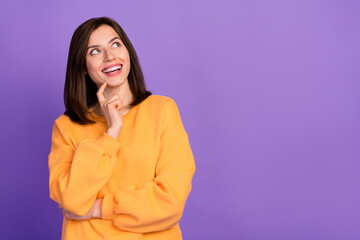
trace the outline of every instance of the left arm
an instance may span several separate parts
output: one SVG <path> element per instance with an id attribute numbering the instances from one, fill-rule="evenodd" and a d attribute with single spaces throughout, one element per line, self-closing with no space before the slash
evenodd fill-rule
<path id="1" fill-rule="evenodd" d="M 195 170 L 195 166 L 193 157 L 188 140 L 187 135 L 175 136 L 163 140 L 160 156 L 156 169 L 155 178 L 151 181 L 136 185 L 123 187 L 114 194 L 108 194 L 104 196 L 102 207 L 102 218 L 112 220 L 115 226 L 121 230 L 142 233 L 165 230 L 177 224 L 182 215 L 186 200 L 191 189 L 191 182 Z"/>

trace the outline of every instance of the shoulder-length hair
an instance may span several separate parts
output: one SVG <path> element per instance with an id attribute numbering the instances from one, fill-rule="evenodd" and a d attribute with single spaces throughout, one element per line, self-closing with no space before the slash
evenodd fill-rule
<path id="1" fill-rule="evenodd" d="M 129 86 L 135 100 L 130 104 L 134 106 L 140 103 L 148 97 L 152 92 L 147 91 L 142 71 L 135 49 L 124 31 L 115 20 L 107 17 L 101 17 L 99 18 L 93 18 L 88 20 L 79 26 L 75 31 L 72 37 L 70 45 L 67 65 L 64 92 L 64 101 L 66 110 L 64 114 L 70 117 L 71 120 L 80 124 L 84 124 L 95 123 L 89 117 L 89 108 L 96 105 L 98 100 L 96 96 L 98 89 L 96 85 L 92 80 L 88 74 L 86 74 L 87 70 L 86 65 L 86 56 L 89 39 L 93 31 L 102 25 L 108 25 L 116 31 L 124 45 L 128 51 L 130 58 L 130 71 L 128 77 Z"/>

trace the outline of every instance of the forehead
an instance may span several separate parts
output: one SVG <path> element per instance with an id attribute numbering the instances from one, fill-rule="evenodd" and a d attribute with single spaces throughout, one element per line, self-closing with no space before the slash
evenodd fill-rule
<path id="1" fill-rule="evenodd" d="M 109 40 L 113 39 L 115 37 L 120 37 L 114 29 L 108 25 L 101 25 L 101 26 L 94 30 L 91 34 L 89 40 L 88 46 L 93 45 L 103 45 L 107 44 Z"/>

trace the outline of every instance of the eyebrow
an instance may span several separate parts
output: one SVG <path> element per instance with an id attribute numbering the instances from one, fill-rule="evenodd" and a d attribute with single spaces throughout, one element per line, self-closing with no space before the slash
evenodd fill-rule
<path id="1" fill-rule="evenodd" d="M 117 39 L 121 40 L 119 37 L 116 37 L 112 38 L 112 39 L 107 42 L 110 43 Z M 87 46 L 87 50 L 90 48 L 100 47 L 100 45 L 92 45 L 88 47 Z"/>

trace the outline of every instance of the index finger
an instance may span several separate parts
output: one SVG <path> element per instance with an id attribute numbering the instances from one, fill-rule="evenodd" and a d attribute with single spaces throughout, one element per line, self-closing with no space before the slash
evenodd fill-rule
<path id="1" fill-rule="evenodd" d="M 96 94 L 98 98 L 99 102 L 100 103 L 104 102 L 106 100 L 103 93 L 104 93 L 104 91 L 107 86 L 107 82 L 104 82 L 98 90 L 97 94 Z"/>

